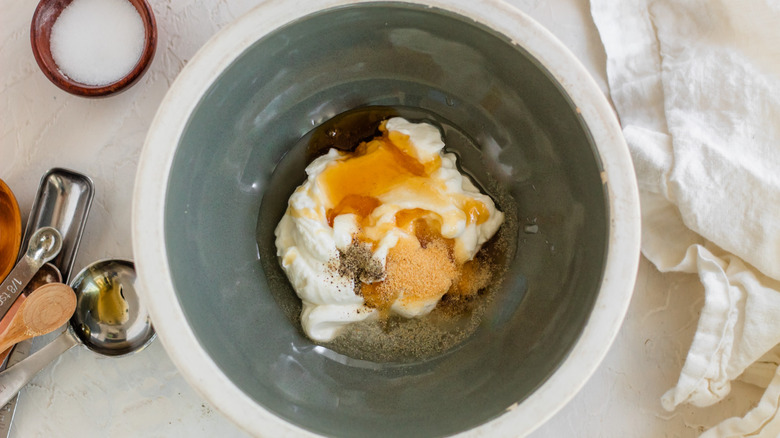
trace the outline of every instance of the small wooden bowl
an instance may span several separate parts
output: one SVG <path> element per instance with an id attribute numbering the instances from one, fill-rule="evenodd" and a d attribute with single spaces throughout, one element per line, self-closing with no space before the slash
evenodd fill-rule
<path id="1" fill-rule="evenodd" d="M 0 281 L 2 281 L 15 265 L 21 243 L 22 231 L 22 221 L 19 207 L 16 198 L 11 190 L 1 178 L 0 181 Z"/>
<path id="2" fill-rule="evenodd" d="M 33 15 L 30 34 L 33 53 L 40 68 L 49 80 L 61 89 L 72 94 L 87 97 L 97 97 L 113 94 L 128 88 L 139 79 L 148 68 L 154 56 L 157 40 L 157 31 L 155 18 L 151 6 L 144 0 L 128 0 L 136 9 L 141 17 L 144 24 L 145 39 L 143 52 L 137 64 L 126 76 L 110 84 L 98 86 L 80 83 L 69 78 L 60 71 L 51 54 L 50 40 L 52 27 L 61 13 L 73 0 L 41 0 L 38 5 Z"/>

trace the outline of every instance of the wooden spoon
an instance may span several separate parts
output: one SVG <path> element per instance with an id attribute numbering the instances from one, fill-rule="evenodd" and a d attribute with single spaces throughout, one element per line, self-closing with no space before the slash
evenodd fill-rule
<path id="1" fill-rule="evenodd" d="M 0 351 L 4 351 L 11 346 L 23 340 L 47 334 L 64 325 L 74 313 L 76 305 L 76 296 L 71 287 L 62 283 L 50 283 L 40 287 L 34 291 L 24 300 L 5 330 L 0 335 Z"/>
<path id="2" fill-rule="evenodd" d="M 62 283 L 62 278 L 61 273 L 55 265 L 47 263 L 36 273 L 31 281 L 27 285 L 6 314 L 0 321 L 0 334 L 5 331 L 14 317 L 18 312 L 22 304 L 33 291 L 46 284 L 51 283 Z M 6 363 L 7 357 L 10 355 L 12 348 L 8 348 L 0 354 L 0 363 Z"/>

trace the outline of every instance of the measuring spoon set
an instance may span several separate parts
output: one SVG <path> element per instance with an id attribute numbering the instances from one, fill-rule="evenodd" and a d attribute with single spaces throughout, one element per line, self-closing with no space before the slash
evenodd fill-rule
<path id="1" fill-rule="evenodd" d="M 92 263 L 77 274 L 69 284 L 70 276 L 94 194 L 93 182 L 86 176 L 63 168 L 53 168 L 42 177 L 19 251 L 16 263 L 4 279 L 0 271 L 0 370 L 8 366 L 0 375 L 0 406 L 9 404 L 2 409 L 14 413 L 17 392 L 53 360 L 71 347 L 81 344 L 100 355 L 121 356 L 140 350 L 152 342 L 155 333 L 147 312 L 138 298 L 134 286 L 136 276 L 133 262 L 128 260 L 102 260 Z M 30 338 L 50 333 L 68 323 L 66 329 L 52 341 L 27 358 Z M 0 426 L 0 432 L 11 427 L 8 421 Z M 0 230 L 12 238 L 14 230 Z M 9 252 L 7 243 L 2 252 Z M 11 194 L 4 199 L 15 200 Z M 18 227 L 19 220 L 10 222 Z"/>

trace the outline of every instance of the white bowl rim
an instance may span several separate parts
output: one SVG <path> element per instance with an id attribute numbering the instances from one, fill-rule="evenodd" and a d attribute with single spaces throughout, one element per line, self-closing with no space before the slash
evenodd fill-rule
<path id="1" fill-rule="evenodd" d="M 377 0 L 319 0 L 315 2 L 284 2 L 271 0 L 263 2 L 211 38 L 180 73 L 163 100 L 148 132 L 137 170 L 132 213 L 133 244 L 140 294 L 148 308 L 159 337 L 170 357 L 187 381 L 206 399 L 236 424 L 251 434 L 284 437 L 316 435 L 284 420 L 256 403 L 231 381 L 205 352 L 188 324 L 174 292 L 164 241 L 164 205 L 170 168 L 178 141 L 190 114 L 213 80 L 248 47 L 259 38 L 303 16 L 337 6 L 370 2 Z M 469 17 L 520 44 L 556 78 L 572 100 L 589 128 L 603 165 L 602 179 L 607 190 L 609 218 L 609 240 L 603 281 L 591 315 L 574 347 L 555 373 L 525 400 L 508 407 L 504 413 L 488 422 L 456 436 L 513 436 L 530 433 L 545 422 L 573 398 L 599 366 L 619 331 L 631 298 L 639 262 L 640 230 L 639 198 L 632 162 L 615 114 L 601 90 L 576 57 L 548 31 L 521 11 L 499 0 L 390 0 L 394 3 L 422 4 Z"/>

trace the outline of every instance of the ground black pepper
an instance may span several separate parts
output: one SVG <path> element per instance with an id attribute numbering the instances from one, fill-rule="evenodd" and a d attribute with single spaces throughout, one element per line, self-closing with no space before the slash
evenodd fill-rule
<path id="1" fill-rule="evenodd" d="M 353 279 L 355 292 L 356 294 L 360 293 L 362 283 L 371 283 L 384 280 L 385 276 L 385 272 L 381 262 L 374 257 L 370 246 L 366 243 L 354 239 L 346 251 L 339 250 L 339 255 L 337 263 L 332 263 L 332 267 L 337 272 L 339 276 Z"/>

